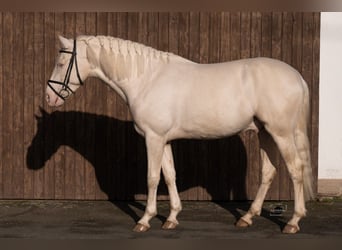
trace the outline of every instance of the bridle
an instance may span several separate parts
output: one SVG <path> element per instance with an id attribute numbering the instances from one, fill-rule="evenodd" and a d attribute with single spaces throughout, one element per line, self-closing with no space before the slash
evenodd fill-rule
<path id="1" fill-rule="evenodd" d="M 74 40 L 74 44 L 73 49 L 72 51 L 63 50 L 63 49 L 58 52 L 60 53 L 64 53 L 71 54 L 71 57 L 69 63 L 64 80 L 63 82 L 53 80 L 49 79 L 47 83 L 48 85 L 54 93 L 62 99 L 65 100 L 71 95 L 69 94 L 74 94 L 74 91 L 68 86 L 70 81 L 70 77 L 74 63 L 76 68 L 76 72 L 79 82 L 80 85 L 83 85 L 83 82 L 80 76 L 80 75 L 77 62 L 76 49 L 76 40 Z M 50 84 L 57 84 L 62 85 L 62 88 L 58 91 Z"/>

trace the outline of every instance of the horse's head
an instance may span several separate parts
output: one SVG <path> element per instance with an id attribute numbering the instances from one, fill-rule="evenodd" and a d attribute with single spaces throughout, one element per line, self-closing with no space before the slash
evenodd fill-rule
<path id="1" fill-rule="evenodd" d="M 83 82 L 88 76 L 90 72 L 90 66 L 87 59 L 87 55 L 85 45 L 83 42 L 79 43 L 75 40 L 67 39 L 59 35 L 59 39 L 61 43 L 61 47 L 60 54 L 57 59 L 51 78 L 48 81 L 46 91 L 46 100 L 49 106 L 59 106 L 63 104 L 65 100 L 81 86 Z"/>

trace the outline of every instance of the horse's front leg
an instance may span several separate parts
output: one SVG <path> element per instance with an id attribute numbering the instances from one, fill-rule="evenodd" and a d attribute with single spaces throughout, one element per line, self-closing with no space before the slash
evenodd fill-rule
<path id="1" fill-rule="evenodd" d="M 147 151 L 148 165 L 148 177 L 147 175 L 148 192 L 147 203 L 144 215 L 138 222 L 136 226 L 134 227 L 133 231 L 138 232 L 143 232 L 147 231 L 150 227 L 149 220 L 157 214 L 156 197 L 157 199 L 157 188 L 159 183 L 160 177 L 162 159 L 165 145 L 165 140 L 161 137 L 153 134 L 151 135 L 146 135 L 146 139 L 145 139 Z"/>
<path id="2" fill-rule="evenodd" d="M 176 183 L 176 174 L 174 166 L 174 162 L 173 158 L 172 149 L 170 144 L 167 144 L 164 148 L 164 152 L 162 160 L 162 170 L 166 184 L 167 185 L 170 199 L 170 214 L 166 221 L 161 228 L 166 229 L 174 229 L 179 224 L 177 220 L 177 216 L 180 211 L 181 211 L 182 207 L 181 206 L 181 202 L 178 193 Z"/>

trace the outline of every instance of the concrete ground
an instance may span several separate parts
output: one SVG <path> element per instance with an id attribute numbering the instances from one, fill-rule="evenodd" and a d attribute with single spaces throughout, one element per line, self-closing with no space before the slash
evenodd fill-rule
<path id="1" fill-rule="evenodd" d="M 276 238 L 285 239 L 342 238 L 342 199 L 331 198 L 307 203 L 308 216 L 300 222 L 301 231 L 294 235 L 285 235 L 280 232 L 291 215 L 293 210 L 293 202 L 265 202 L 262 216 L 256 217 L 252 226 L 246 229 L 235 228 L 234 223 L 249 207 L 249 202 L 224 202 L 220 203 L 208 202 L 183 202 L 183 210 L 179 216 L 180 225 L 175 231 L 165 231 L 160 228 L 168 213 L 168 202 L 158 202 L 158 216 L 151 220 L 151 229 L 145 233 L 135 233 L 131 230 L 138 219 L 143 213 L 145 202 L 121 202 L 99 201 L 0 201 L 0 239 L 15 239 L 19 238 L 40 239 L 125 239 L 138 238 L 143 239 L 147 238 L 208 239 L 250 239 Z M 282 208 L 279 210 L 273 211 L 275 208 Z"/>

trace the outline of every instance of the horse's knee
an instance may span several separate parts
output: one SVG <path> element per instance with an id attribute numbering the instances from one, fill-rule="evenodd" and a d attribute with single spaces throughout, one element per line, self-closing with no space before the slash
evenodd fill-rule
<path id="1" fill-rule="evenodd" d="M 148 187 L 151 188 L 157 188 L 158 185 L 160 180 L 160 179 L 159 175 L 158 177 L 148 177 Z"/>

